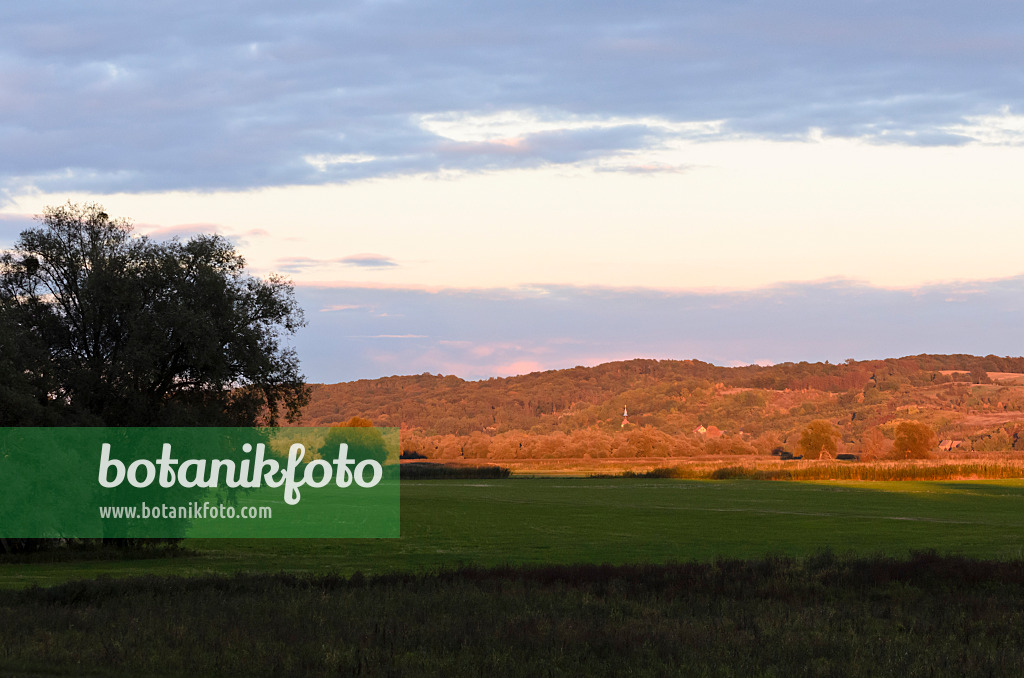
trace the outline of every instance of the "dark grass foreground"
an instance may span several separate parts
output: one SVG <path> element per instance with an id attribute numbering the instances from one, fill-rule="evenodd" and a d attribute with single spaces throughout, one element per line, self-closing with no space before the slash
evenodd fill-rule
<path id="1" fill-rule="evenodd" d="M 908 560 L 850 558 L 824 554 L 804 560 L 778 559 L 661 565 L 468 569 L 432 575 L 390 575 L 370 579 L 281 575 L 241 575 L 231 578 L 149 578 L 83 581 L 50 588 L 0 592 L 0 667 L 3 671 L 109 675 L 291 675 L 598 676 L 641 675 L 772 676 L 1024 676 L 1024 561 L 995 563 L 917 553 Z"/>

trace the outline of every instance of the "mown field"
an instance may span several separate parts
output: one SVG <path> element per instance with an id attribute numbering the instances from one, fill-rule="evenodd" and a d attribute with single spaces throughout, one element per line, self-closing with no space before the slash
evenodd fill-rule
<path id="1" fill-rule="evenodd" d="M 839 553 L 904 556 L 912 550 L 934 549 L 940 553 L 999 559 L 1024 558 L 1024 480 L 917 482 L 776 482 L 729 480 L 515 478 L 504 480 L 435 480 L 402 482 L 402 538 L 378 540 L 251 540 L 217 539 L 185 541 L 195 555 L 172 558 L 51 562 L 0 562 L 0 588 L 46 585 L 99 576 L 225 574 L 239 572 L 281 572 L 327 574 L 421 572 L 466 565 L 605 563 L 617 564 L 760 557 L 769 554 L 806 557 L 828 547 Z"/>

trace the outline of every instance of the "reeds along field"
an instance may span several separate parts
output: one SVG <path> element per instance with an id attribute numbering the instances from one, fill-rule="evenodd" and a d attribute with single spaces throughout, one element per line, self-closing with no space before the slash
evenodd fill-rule
<path id="1" fill-rule="evenodd" d="M 737 463 L 736 459 L 725 459 L 715 462 L 703 462 L 658 466 L 645 470 L 627 470 L 620 473 L 624 477 L 699 479 L 738 479 L 814 481 L 821 480 L 853 480 L 870 481 L 1016 479 L 1024 477 L 1024 460 L 1011 458 L 991 458 L 985 459 L 945 460 L 878 461 L 857 463 L 817 460 L 778 462 L 763 460 L 747 460 Z"/>

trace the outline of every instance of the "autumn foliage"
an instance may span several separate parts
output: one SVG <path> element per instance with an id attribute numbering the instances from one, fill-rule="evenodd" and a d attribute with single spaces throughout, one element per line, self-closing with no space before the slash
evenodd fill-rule
<path id="1" fill-rule="evenodd" d="M 452 375 L 397 376 L 329 385 L 315 385 L 300 423 L 311 426 L 368 425 L 401 427 L 402 449 L 408 457 L 442 461 L 564 459 L 617 460 L 769 455 L 780 448 L 792 456 L 863 459 L 918 458 L 944 440 L 945 450 L 1024 451 L 1024 358 L 920 355 L 898 359 L 831 363 L 789 363 L 772 366 L 721 367 L 699 361 L 635 360 L 479 381 L 466 381 Z M 936 435 L 929 439 L 905 428 L 900 435 L 900 422 L 918 422 Z M 628 422 L 623 424 L 623 407 L 629 410 Z"/>
<path id="2" fill-rule="evenodd" d="M 821 458 L 824 453 L 834 458 L 837 452 L 837 440 L 840 434 L 836 427 L 824 420 L 811 421 L 800 435 L 799 445 L 807 458 L 816 459 Z"/>
<path id="3" fill-rule="evenodd" d="M 936 435 L 928 425 L 918 421 L 907 421 L 897 424 L 892 456 L 897 459 L 926 459 L 931 457 L 931 451 L 937 443 Z"/>

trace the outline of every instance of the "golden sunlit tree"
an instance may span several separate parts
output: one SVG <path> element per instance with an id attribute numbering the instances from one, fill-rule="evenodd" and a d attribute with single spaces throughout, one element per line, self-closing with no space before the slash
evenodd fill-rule
<path id="1" fill-rule="evenodd" d="M 926 459 L 931 458 L 931 451 L 936 443 L 936 436 L 932 429 L 925 423 L 916 421 L 903 421 L 896 428 L 892 457 L 898 459 Z"/>
<path id="2" fill-rule="evenodd" d="M 837 451 L 837 441 L 839 437 L 839 432 L 830 422 L 821 419 L 810 422 L 800 435 L 799 445 L 806 458 L 819 459 L 825 452 L 834 457 Z"/>

